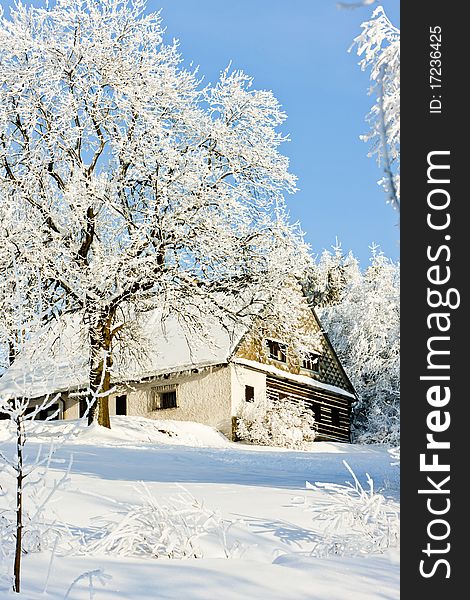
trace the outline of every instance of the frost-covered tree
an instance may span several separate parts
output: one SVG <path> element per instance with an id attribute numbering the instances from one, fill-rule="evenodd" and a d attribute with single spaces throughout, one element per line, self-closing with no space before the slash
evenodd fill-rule
<path id="1" fill-rule="evenodd" d="M 209 315 L 239 317 L 247 307 L 233 309 L 233 296 L 254 300 L 256 290 L 277 289 L 288 273 L 301 274 L 309 257 L 298 228 L 289 224 L 284 207 L 284 194 L 295 192 L 295 177 L 288 171 L 288 160 L 277 150 L 285 138 L 277 129 L 286 118 L 272 92 L 253 90 L 251 79 L 241 71 L 225 70 L 214 85 L 202 87 L 196 72 L 183 68 L 176 41 L 165 45 L 159 14 L 146 14 L 144 0 L 57 0 L 42 7 L 27 7 L 19 3 L 0 24 L 0 193 L 10 218 L 3 225 L 31 270 L 39 272 L 51 300 L 51 313 L 79 312 L 88 331 L 90 363 L 90 396 L 100 395 L 98 422 L 109 427 L 108 395 L 113 364 L 113 351 L 134 313 L 159 306 L 164 314 L 176 314 L 190 327 L 196 328 Z"/>
<path id="2" fill-rule="evenodd" d="M 306 293 L 312 305 L 317 308 L 338 304 L 342 299 L 346 288 L 354 281 L 361 278 L 360 268 L 357 260 L 350 251 L 347 255 L 344 254 L 340 243 L 337 240 L 335 244 L 332 248 L 333 251 L 324 250 L 317 265 L 309 271 L 303 285 Z"/>
<path id="3" fill-rule="evenodd" d="M 45 291 L 41 285 L 40 274 L 29 267 L 20 250 L 12 238 L 9 231 L 4 227 L 5 223 L 10 222 L 13 216 L 7 212 L 11 207 L 0 201 L 0 304 L 1 308 L 0 317 L 0 375 L 13 362 L 31 327 L 35 328 L 40 311 L 47 303 L 45 295 Z"/>
<path id="4" fill-rule="evenodd" d="M 350 257 L 341 259 L 336 249 L 333 253 L 324 253 L 315 269 L 317 281 L 328 279 L 328 274 L 332 267 L 349 265 L 349 277 L 338 298 L 331 304 L 325 304 L 317 310 L 323 326 L 330 338 L 359 396 L 359 402 L 353 407 L 353 432 L 356 440 L 364 442 L 384 442 L 395 446 L 399 444 L 399 403 L 400 399 L 399 380 L 400 325 L 399 318 L 399 266 L 383 255 L 376 247 L 372 247 L 371 262 L 364 272 L 360 271 L 355 260 Z"/>
<path id="5" fill-rule="evenodd" d="M 369 93 L 376 93 L 376 100 L 367 118 L 370 124 L 370 131 L 361 138 L 370 144 L 370 156 L 375 156 L 380 167 L 384 169 L 385 175 L 380 182 L 386 192 L 388 200 L 395 209 L 400 210 L 400 178 L 399 171 L 400 149 L 400 30 L 393 25 L 385 13 L 383 7 L 379 6 L 374 11 L 371 19 L 362 24 L 362 33 L 355 38 L 353 46 L 357 48 L 357 54 L 362 57 L 359 64 L 362 70 L 370 69 L 370 77 L 372 85 Z"/>
<path id="6" fill-rule="evenodd" d="M 32 403 L 30 398 L 22 394 L 21 390 L 27 388 L 27 376 L 32 373 L 24 373 L 24 380 L 17 381 L 17 387 L 3 389 L 0 393 L 0 419 L 2 423 L 2 447 L 0 454 L 0 559 L 12 579 L 14 592 L 20 593 L 21 583 L 22 558 L 24 554 L 46 547 L 58 532 L 42 518 L 45 508 L 53 494 L 67 478 L 67 473 L 50 487 L 45 486 L 45 478 L 55 450 L 72 432 L 73 425 L 63 434 L 55 436 L 47 452 L 41 449 L 32 456 L 27 450 L 27 440 L 33 421 L 37 418 L 52 420 L 58 416 L 58 395 L 46 395 Z M 14 359 L 30 342 L 37 343 L 36 337 L 43 327 L 47 296 L 42 288 L 40 277 L 36 277 L 20 259 L 17 249 L 9 243 L 9 237 L 3 232 L 0 254 L 0 297 L 4 307 L 0 315 L 0 341 L 4 348 L 7 362 Z M 37 380 L 42 376 L 54 376 L 58 365 L 49 364 L 51 371 L 47 374 L 40 368 L 32 375 Z"/>

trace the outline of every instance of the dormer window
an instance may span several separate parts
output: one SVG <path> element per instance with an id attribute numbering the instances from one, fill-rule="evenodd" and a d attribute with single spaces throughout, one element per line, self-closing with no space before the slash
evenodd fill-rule
<path id="1" fill-rule="evenodd" d="M 287 344 L 277 341 L 269 339 L 266 339 L 265 343 L 268 351 L 269 358 L 285 363 L 287 362 Z"/>
<path id="2" fill-rule="evenodd" d="M 302 363 L 302 369 L 308 370 L 312 372 L 319 373 L 320 369 L 320 354 L 313 352 L 308 352 L 304 357 Z"/>

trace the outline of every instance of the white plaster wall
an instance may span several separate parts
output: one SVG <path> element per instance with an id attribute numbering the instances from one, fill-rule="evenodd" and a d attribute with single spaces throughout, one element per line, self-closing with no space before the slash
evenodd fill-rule
<path id="1" fill-rule="evenodd" d="M 150 418 L 194 421 L 215 427 L 230 438 L 232 433 L 231 370 L 229 366 L 216 368 L 198 373 L 186 374 L 143 384 L 138 384 L 120 392 L 127 393 L 127 403 L 128 415 L 143 416 Z M 152 387 L 169 386 L 177 383 L 177 408 L 168 409 L 152 410 Z M 115 409 L 114 398 L 110 403 L 110 411 Z"/>
<path id="2" fill-rule="evenodd" d="M 152 397 L 151 396 L 151 388 L 154 384 L 138 384 L 140 385 L 135 385 L 122 392 L 127 394 L 127 414 L 131 416 L 143 416 L 150 417 Z M 115 413 L 115 400 L 114 402 L 114 415 Z"/>
<path id="3" fill-rule="evenodd" d="M 232 397 L 231 410 L 231 414 L 235 416 L 238 412 L 241 405 L 245 403 L 245 386 L 248 385 L 254 387 L 255 403 L 265 400 L 266 394 L 266 374 L 261 372 L 255 371 L 244 366 L 235 364 L 230 364 L 231 376 Z"/>
<path id="4" fill-rule="evenodd" d="M 68 396 L 66 397 L 63 396 L 65 404 L 65 407 L 63 417 L 65 419 L 79 419 L 79 402 L 77 398 Z"/>
<path id="5" fill-rule="evenodd" d="M 133 416 L 146 416 L 149 408 L 146 389 L 142 389 L 142 385 L 135 385 L 125 388 L 119 388 L 114 395 L 110 396 L 109 401 L 109 412 L 110 416 L 116 416 L 116 396 L 125 395 L 127 396 L 127 414 Z"/>
<path id="6" fill-rule="evenodd" d="M 116 405 L 115 396 L 110 396 L 109 401 L 109 412 L 110 416 L 112 416 L 116 415 Z M 116 395 L 121 395 L 120 393 Z"/>
<path id="7" fill-rule="evenodd" d="M 232 434 L 232 419 L 240 402 L 245 402 L 245 385 L 252 385 L 255 389 L 255 399 L 264 397 L 266 387 L 266 376 L 242 366 L 231 365 L 198 372 L 163 378 L 149 382 L 120 387 L 109 399 L 109 410 L 112 417 L 116 412 L 115 396 L 123 394 L 127 394 L 127 414 L 131 416 L 141 416 L 157 419 L 168 419 L 186 421 L 194 421 L 214 427 L 230 438 Z M 153 398 L 152 387 L 177 385 L 177 408 L 157 410 L 152 410 Z M 65 419 L 79 418 L 79 402 L 73 398 L 66 399 Z"/>
<path id="8" fill-rule="evenodd" d="M 65 401 L 64 419 L 79 419 L 79 400 L 75 397 L 66 396 L 62 393 L 62 397 Z M 115 399 L 116 395 L 129 394 L 129 390 L 120 390 L 114 395 L 109 397 L 109 412 L 112 417 L 116 414 L 116 401 Z M 128 413 L 131 414 L 144 414 L 139 412 L 137 413 Z"/>

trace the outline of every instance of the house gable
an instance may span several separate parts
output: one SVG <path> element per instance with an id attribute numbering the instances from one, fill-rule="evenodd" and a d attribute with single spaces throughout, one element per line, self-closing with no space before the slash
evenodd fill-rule
<path id="1" fill-rule="evenodd" d="M 323 330 L 319 319 L 314 310 L 309 304 L 300 286 L 292 287 L 292 293 L 299 294 L 299 303 L 301 315 L 299 320 L 301 331 L 291 335 L 283 328 L 272 325 L 272 320 L 268 320 L 266 325 L 261 318 L 258 326 L 243 336 L 231 358 L 235 363 L 238 359 L 252 361 L 287 372 L 286 374 L 307 376 L 321 383 L 339 388 L 355 396 L 355 391 L 327 335 Z M 294 340 L 300 332 L 304 338 L 311 339 L 310 351 L 319 355 L 318 372 L 303 367 L 304 354 L 296 348 Z M 277 347 L 271 343 L 273 342 L 282 347 L 286 346 L 285 352 L 281 351 L 278 355 L 286 360 L 274 359 L 271 349 Z"/>

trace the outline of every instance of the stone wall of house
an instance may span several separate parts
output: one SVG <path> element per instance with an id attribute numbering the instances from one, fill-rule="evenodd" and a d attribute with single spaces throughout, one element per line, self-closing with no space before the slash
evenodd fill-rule
<path id="1" fill-rule="evenodd" d="M 186 421 L 194 421 L 214 427 L 230 437 L 232 430 L 232 415 L 231 392 L 232 380 L 230 366 L 225 366 L 205 370 L 195 373 L 188 373 L 159 378 L 149 382 L 134 384 L 121 389 L 116 395 L 127 394 L 127 414 L 133 416 L 143 416 L 156 419 L 168 419 Z M 165 390 L 176 389 L 177 397 L 177 408 L 156 409 L 155 393 L 164 388 Z M 116 414 L 115 395 L 110 400 L 110 415 Z"/>

